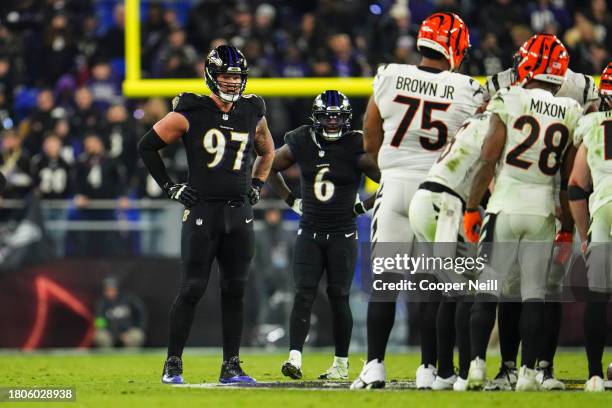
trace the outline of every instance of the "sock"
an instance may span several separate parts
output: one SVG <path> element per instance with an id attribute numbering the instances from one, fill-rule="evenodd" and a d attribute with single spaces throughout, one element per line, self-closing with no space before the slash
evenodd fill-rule
<path id="1" fill-rule="evenodd" d="M 539 300 L 523 302 L 520 325 L 520 329 L 523 348 L 523 353 L 521 365 L 526 366 L 531 369 L 535 369 L 536 361 L 541 357 L 544 344 L 544 340 L 542 337 L 542 329 L 544 326 L 544 314 L 545 307 L 543 302 Z"/>
<path id="2" fill-rule="evenodd" d="M 605 345 L 606 337 L 607 305 L 605 302 L 588 302 L 585 306 L 583 322 L 585 341 L 585 347 L 588 361 L 589 377 L 596 376 L 604 378 L 602 366 L 603 353 Z"/>
<path id="3" fill-rule="evenodd" d="M 368 353 L 367 362 L 377 359 L 383 362 L 385 355 L 386 347 L 395 319 L 396 302 L 392 302 L 370 301 L 368 305 L 367 318 L 367 331 Z"/>
<path id="4" fill-rule="evenodd" d="M 547 302 L 545 304 L 544 333 L 545 339 L 542 352 L 542 359 L 553 365 L 554 358 L 557 348 L 561 324 L 562 314 L 562 305 L 558 302 Z"/>
<path id="5" fill-rule="evenodd" d="M 471 359 L 479 358 L 485 361 L 486 357 L 487 348 L 490 336 L 495 323 L 495 314 L 497 304 L 494 297 L 489 295 L 476 296 L 477 298 L 473 305 L 470 318 L 471 353 Z"/>
<path id="6" fill-rule="evenodd" d="M 439 302 L 431 301 L 433 302 L 419 302 L 420 306 L 419 321 L 421 337 L 421 364 L 435 366 L 437 362 L 437 344 L 436 321 Z"/>
<path id="7" fill-rule="evenodd" d="M 437 316 L 437 339 L 438 375 L 442 378 L 448 378 L 454 374 L 453 356 L 455 339 L 455 312 L 457 304 L 454 299 L 447 299 L 439 305 Z"/>
<path id="8" fill-rule="evenodd" d="M 223 343 L 223 357 L 224 361 L 228 361 L 231 357 L 239 356 L 239 352 L 242 335 L 244 316 L 244 297 L 239 294 L 235 294 L 231 292 L 226 292 L 222 290 L 221 293 L 222 331 Z"/>
<path id="9" fill-rule="evenodd" d="M 333 366 L 337 366 L 341 367 L 348 368 L 348 357 L 341 357 L 335 356 L 334 359 Z"/>
<path id="10" fill-rule="evenodd" d="M 522 306 L 522 303 L 518 302 L 500 302 L 498 305 L 498 323 L 500 350 L 502 362 L 512 362 L 516 365 L 519 347 L 521 339 L 520 334 L 520 322 Z"/>
<path id="11" fill-rule="evenodd" d="M 289 355 L 289 361 L 290 361 L 299 368 L 301 368 L 302 360 L 302 354 L 300 351 L 296 350 L 290 350 Z"/>
<path id="12" fill-rule="evenodd" d="M 290 350 L 297 350 L 301 352 L 310 327 L 310 319 L 312 307 L 316 296 L 316 288 L 298 288 L 295 297 L 290 319 Z"/>
<path id="13" fill-rule="evenodd" d="M 471 359 L 470 340 L 470 314 L 473 303 L 471 299 L 464 299 L 457 304 L 455 315 L 455 322 L 456 342 L 459 354 L 459 376 L 464 379 L 467 379 Z"/>

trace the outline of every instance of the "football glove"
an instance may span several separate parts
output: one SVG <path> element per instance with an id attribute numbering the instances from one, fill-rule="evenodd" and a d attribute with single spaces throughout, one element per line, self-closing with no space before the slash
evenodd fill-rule
<path id="1" fill-rule="evenodd" d="M 356 216 L 358 216 L 366 213 L 367 211 L 362 201 L 357 201 L 354 205 L 353 211 Z"/>
<path id="2" fill-rule="evenodd" d="M 569 259 L 572 253 L 572 246 L 573 236 L 571 232 L 567 231 L 559 231 L 556 235 L 554 242 L 554 255 L 553 259 L 555 263 L 560 264 L 565 264 Z"/>
<path id="3" fill-rule="evenodd" d="M 301 198 L 297 198 L 291 194 L 289 194 L 289 195 L 285 200 L 285 201 L 290 208 L 295 212 L 301 216 L 302 214 L 302 200 Z"/>
<path id="4" fill-rule="evenodd" d="M 464 214 L 464 231 L 465 235 L 469 242 L 475 243 L 478 242 L 479 238 L 480 229 L 482 224 L 482 220 L 480 212 L 478 209 L 467 209 Z"/>
<path id="5" fill-rule="evenodd" d="M 260 200 L 260 196 L 261 190 L 264 184 L 265 183 L 261 180 L 257 178 L 252 178 L 252 183 L 250 189 L 248 193 L 248 198 L 249 202 L 252 206 L 256 204 Z"/>
<path id="6" fill-rule="evenodd" d="M 167 183 L 163 188 L 166 193 L 170 199 L 179 202 L 185 206 L 189 208 L 196 204 L 199 200 L 197 191 L 185 183 L 179 184 L 175 184 Z"/>

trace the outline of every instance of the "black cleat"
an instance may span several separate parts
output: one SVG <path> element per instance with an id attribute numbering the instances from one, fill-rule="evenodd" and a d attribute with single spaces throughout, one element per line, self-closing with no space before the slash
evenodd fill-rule
<path id="1" fill-rule="evenodd" d="M 182 366 L 182 361 L 180 357 L 174 356 L 170 356 L 165 362 L 162 377 L 162 383 L 167 384 L 185 384 L 184 380 L 182 376 L 183 371 Z"/>
<path id="2" fill-rule="evenodd" d="M 240 365 L 241 361 L 240 361 L 238 356 L 235 356 L 223 362 L 220 375 L 219 382 L 225 384 L 255 384 L 256 380 L 246 374 L 242 369 Z"/>
<path id="3" fill-rule="evenodd" d="M 289 361 L 286 361 L 283 365 L 281 369 L 282 374 L 285 376 L 295 380 L 298 380 L 302 378 L 302 373 L 300 368 L 294 365 Z"/>

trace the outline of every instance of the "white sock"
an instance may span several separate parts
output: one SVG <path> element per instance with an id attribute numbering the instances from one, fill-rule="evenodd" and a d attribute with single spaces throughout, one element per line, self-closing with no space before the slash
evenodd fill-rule
<path id="1" fill-rule="evenodd" d="M 348 357 L 339 357 L 335 356 L 334 359 L 333 365 L 335 366 L 346 367 L 344 368 L 348 367 Z"/>
<path id="2" fill-rule="evenodd" d="M 289 356 L 289 360 L 295 365 L 299 368 L 301 368 L 302 360 L 302 354 L 300 351 L 296 350 L 290 350 Z"/>

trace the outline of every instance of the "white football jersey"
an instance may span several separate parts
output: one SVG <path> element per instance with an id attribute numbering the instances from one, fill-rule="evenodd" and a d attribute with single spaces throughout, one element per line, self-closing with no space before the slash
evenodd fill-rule
<path id="1" fill-rule="evenodd" d="M 451 189 L 462 197 L 466 202 L 474 175 L 475 166 L 480 156 L 481 148 L 488 130 L 491 113 L 486 111 L 485 113 L 477 114 L 466 120 L 430 170 L 426 180 L 441 184 Z"/>
<path id="2" fill-rule="evenodd" d="M 494 191 L 487 207 L 487 212 L 495 213 L 500 212 L 547 216 L 554 213 L 555 202 L 554 191 L 554 179 L 559 170 L 562 158 L 567 148 L 572 142 L 573 132 L 582 113 L 582 108 L 575 100 L 565 97 L 555 97 L 551 92 L 541 89 L 530 89 L 514 86 L 498 91 L 489 104 L 488 110 L 497 114 L 506 125 L 506 143 L 498 167 Z"/>
<path id="3" fill-rule="evenodd" d="M 378 155 L 378 164 L 383 174 L 393 173 L 395 177 L 418 179 L 425 176 L 443 149 L 465 120 L 474 113 L 483 102 L 484 90 L 477 81 L 467 76 L 449 71 L 433 71 L 412 65 L 388 64 L 379 68 L 373 82 L 373 97 L 383 120 L 384 139 Z"/>
<path id="4" fill-rule="evenodd" d="M 574 72 L 568 68 L 565 79 L 558 92 L 554 96 L 561 97 L 568 97 L 577 101 L 586 110 L 591 103 L 598 101 L 599 97 L 598 90 L 594 80 L 592 76 Z M 507 69 L 486 78 L 485 89 L 485 95 L 490 99 L 499 90 L 511 86 L 513 81 L 512 69 Z"/>
<path id="5" fill-rule="evenodd" d="M 581 118 L 578 123 L 574 138 L 580 138 L 587 150 L 587 162 L 590 170 L 593 183 L 593 193 L 589 198 L 589 211 L 591 215 L 598 209 L 605 204 L 612 201 L 612 111 L 607 111 L 603 112 L 593 112 Z"/>

